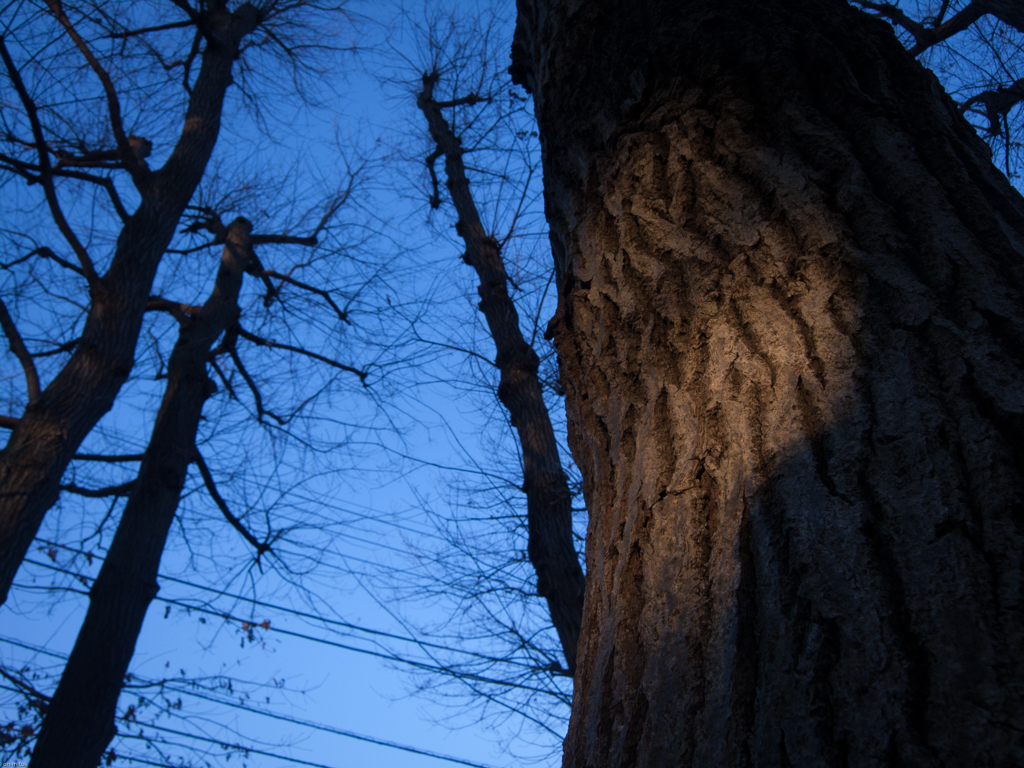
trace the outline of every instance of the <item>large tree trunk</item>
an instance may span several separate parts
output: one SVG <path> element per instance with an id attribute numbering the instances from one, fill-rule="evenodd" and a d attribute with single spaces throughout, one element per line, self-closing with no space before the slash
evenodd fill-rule
<path id="1" fill-rule="evenodd" d="M 572 449 L 582 470 L 591 517 L 587 545 L 587 593 L 565 766 L 1011 766 L 1024 754 L 1024 594 L 1024 202 L 989 162 L 987 151 L 927 72 L 900 47 L 888 28 L 836 0 L 650 0 L 646 2 L 521 0 L 512 72 L 533 91 L 545 154 L 546 193 L 563 286 L 554 331 L 566 387 Z"/>
<path id="2" fill-rule="evenodd" d="M 573 541 L 571 494 L 538 375 L 539 357 L 522 335 L 515 303 L 508 291 L 508 278 L 497 240 L 484 229 L 466 174 L 461 141 L 451 129 L 432 93 L 438 78 L 437 72 L 423 76 L 423 89 L 416 99 L 439 151 L 444 156 L 447 186 L 459 217 L 457 229 L 466 246 L 464 261 L 475 269 L 479 279 L 480 310 L 484 313 L 497 352 L 495 363 L 500 372 L 498 395 L 517 431 L 523 458 L 523 488 L 527 498 L 528 555 L 537 577 L 537 593 L 545 599 L 566 660 L 568 676 L 575 673 L 584 594 L 584 576 Z"/>
<path id="3" fill-rule="evenodd" d="M 197 429 L 204 403 L 216 389 L 205 370 L 214 343 L 239 317 L 238 296 L 251 255 L 250 222 L 239 217 L 227 229 L 227 239 L 213 292 L 196 317 L 186 319 L 168 363 L 167 387 L 141 467 L 104 564 L 90 592 L 90 606 L 57 689 L 49 705 L 31 758 L 31 768 L 96 768 L 116 731 L 114 724 L 116 706 L 145 614 L 158 589 L 157 574 L 166 538 L 176 512 L 189 465 L 194 458 Z"/>
<path id="4" fill-rule="evenodd" d="M 224 96 L 232 81 L 232 67 L 239 54 L 242 41 L 259 23 L 259 11 L 247 3 L 231 14 L 220 2 L 202 15 L 206 44 L 199 74 L 194 84 L 179 141 L 165 165 L 139 184 L 142 201 L 121 232 L 108 271 L 90 286 L 91 303 L 81 337 L 71 358 L 35 402 L 27 407 L 0 456 L 0 603 L 5 601 L 10 585 L 46 513 L 58 498 L 60 479 L 82 441 L 110 407 L 133 366 L 135 347 L 154 276 L 181 216 L 204 172 L 218 135 Z"/>

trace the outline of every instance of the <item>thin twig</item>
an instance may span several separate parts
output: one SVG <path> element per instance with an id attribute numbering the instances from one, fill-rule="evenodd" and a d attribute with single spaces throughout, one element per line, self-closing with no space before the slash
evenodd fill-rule
<path id="1" fill-rule="evenodd" d="M 262 346 L 290 351 L 299 354 L 318 360 L 341 370 L 357 375 L 364 384 L 368 373 L 302 348 L 265 339 L 238 327 L 238 335 L 255 344 Z"/>
<path id="2" fill-rule="evenodd" d="M 97 284 L 98 278 L 90 256 L 69 225 L 57 200 L 46 143 L 36 106 L 22 80 L 19 72 L 5 45 L 3 37 L 0 35 L 0 55 L 28 116 L 37 148 L 40 164 L 40 182 L 43 187 L 49 208 L 56 224 L 78 258 L 81 266 L 81 271 L 91 285 Z"/>

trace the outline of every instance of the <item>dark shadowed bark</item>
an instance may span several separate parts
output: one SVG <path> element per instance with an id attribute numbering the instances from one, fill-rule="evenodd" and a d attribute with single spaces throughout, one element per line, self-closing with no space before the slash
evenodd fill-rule
<path id="1" fill-rule="evenodd" d="M 584 578 L 572 539 L 572 495 L 560 461 L 557 444 L 538 375 L 539 357 L 520 332 L 518 312 L 508 290 L 508 280 L 497 240 L 484 229 L 466 176 L 461 143 L 442 114 L 442 108 L 480 101 L 475 94 L 451 103 L 434 101 L 433 90 L 439 75 L 426 74 L 416 103 L 425 116 L 438 153 L 444 156 L 448 189 L 459 218 L 456 229 L 466 245 L 464 261 L 475 269 L 479 279 L 480 310 L 484 313 L 497 353 L 495 364 L 501 373 L 498 394 L 518 434 L 523 460 L 523 488 L 527 498 L 528 522 L 528 555 L 537 575 L 537 593 L 545 598 L 567 662 L 567 673 L 574 674 L 583 605 Z M 427 162 L 432 165 L 438 156 L 434 155 Z M 435 189 L 434 202 L 439 201 Z"/>
<path id="2" fill-rule="evenodd" d="M 895 41 L 890 28 L 837 0 L 650 0 L 646 2 L 521 0 L 512 73 L 534 93 L 544 152 L 547 203 L 562 286 L 553 326 L 567 394 L 571 446 L 583 473 L 590 518 L 587 545 L 587 594 L 565 764 L 577 768 L 693 766 L 1009 766 L 1019 764 L 1024 745 L 1024 202 L 988 160 L 989 152 L 930 75 Z"/>
<path id="3" fill-rule="evenodd" d="M 243 38 L 259 24 L 259 10 L 246 3 L 232 14 L 223 2 L 214 2 L 194 17 L 206 40 L 200 71 L 194 83 L 180 138 L 163 168 L 152 172 L 126 148 L 120 160 L 131 175 L 142 200 L 121 231 L 108 271 L 100 277 L 92 273 L 88 253 L 81 251 L 82 271 L 89 280 L 91 302 L 81 338 L 67 364 L 20 417 L 5 448 L 0 453 L 0 602 L 5 600 L 15 574 L 45 514 L 58 497 L 61 477 L 83 439 L 110 407 L 132 368 L 136 343 L 154 276 L 184 209 L 202 177 L 217 138 L 225 94 L 232 81 L 232 65 L 239 55 Z M 36 130 L 35 140 L 39 148 L 40 176 L 48 191 L 52 185 L 48 155 L 41 130 Z M 4 62 L 29 115 L 35 109 L 5 48 Z M 114 96 L 111 100 L 111 120 L 120 144 L 127 146 Z"/>
<path id="4" fill-rule="evenodd" d="M 203 405 L 216 388 L 206 373 L 214 342 L 239 319 L 238 297 L 245 271 L 251 263 L 250 222 L 240 217 L 227 227 L 226 240 L 214 290 L 197 315 L 185 318 L 167 366 L 167 387 L 141 467 L 105 561 L 90 593 L 89 609 L 57 689 L 49 705 L 30 762 L 32 768 L 96 768 L 116 731 L 114 723 L 117 701 L 147 609 L 158 591 L 157 574 L 166 538 L 175 515 L 189 464 L 194 460 L 196 435 Z"/>

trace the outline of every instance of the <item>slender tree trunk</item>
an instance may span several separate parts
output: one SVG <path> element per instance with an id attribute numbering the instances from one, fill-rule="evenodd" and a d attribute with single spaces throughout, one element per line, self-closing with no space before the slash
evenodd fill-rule
<path id="1" fill-rule="evenodd" d="M 583 603 L 584 577 L 573 542 L 571 494 L 561 463 L 556 440 L 538 376 L 539 358 L 520 332 L 518 313 L 508 290 L 508 279 L 497 241 L 484 229 L 466 176 L 461 143 L 442 114 L 440 104 L 432 97 L 438 74 L 425 75 L 417 103 L 428 122 L 430 133 L 445 161 L 448 188 L 459 217 L 457 230 L 467 247 L 463 259 L 476 270 L 479 280 L 480 310 L 484 313 L 497 353 L 495 365 L 500 371 L 498 395 L 517 431 L 523 456 L 524 488 L 527 498 L 528 522 L 528 555 L 537 575 L 537 591 L 547 602 L 552 622 L 558 634 L 570 676 L 575 672 Z"/>
<path id="2" fill-rule="evenodd" d="M 534 93 L 544 150 L 546 195 L 562 280 L 559 311 L 552 325 L 566 386 L 571 445 L 583 475 L 591 517 L 587 543 L 587 595 L 565 765 L 581 768 L 692 766 L 1019 766 L 1024 739 L 1024 202 L 989 162 L 988 152 L 929 74 L 902 49 L 886 26 L 835 0 L 649 0 L 645 2 L 520 0 L 512 73 Z"/>
<path id="3" fill-rule="evenodd" d="M 237 298 L 251 257 L 250 222 L 239 217 L 229 227 L 215 287 L 198 316 L 186 319 L 168 363 L 168 382 L 148 448 L 104 564 L 90 592 L 90 607 L 57 689 L 49 705 L 31 759 L 30 768 L 96 768 L 116 731 L 114 723 L 117 701 L 147 609 L 158 591 L 157 574 L 166 538 L 176 512 L 189 465 L 194 458 L 195 440 L 203 405 L 216 388 L 205 371 L 214 343 L 239 317 Z"/>
<path id="4" fill-rule="evenodd" d="M 202 176 L 217 139 L 225 94 L 232 81 L 231 71 L 244 37 L 257 27 L 258 11 L 247 3 L 232 14 L 218 4 L 221 10 L 204 12 L 206 46 L 178 142 L 166 164 L 140 184 L 141 203 L 120 234 L 108 272 L 90 286 L 90 306 L 81 338 L 70 360 L 46 388 L 39 399 L 27 407 L 0 456 L 0 602 L 5 601 L 13 578 L 46 513 L 58 498 L 60 479 L 83 439 L 109 409 L 132 368 L 136 343 L 156 270 L 182 214 Z"/>

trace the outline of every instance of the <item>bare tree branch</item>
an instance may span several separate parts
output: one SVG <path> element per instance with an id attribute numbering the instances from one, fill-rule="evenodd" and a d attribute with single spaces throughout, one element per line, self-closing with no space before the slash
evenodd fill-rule
<path id="1" fill-rule="evenodd" d="M 28 392 L 29 406 L 39 399 L 41 392 L 38 375 L 34 361 L 27 349 L 17 328 L 3 301 L 0 299 L 0 326 L 7 338 L 12 352 L 20 362 L 23 368 Z"/>
<path id="2" fill-rule="evenodd" d="M 336 304 L 328 291 L 320 289 L 281 273 L 271 270 L 261 272 L 258 276 L 263 277 L 278 279 L 284 283 L 288 283 L 307 291 L 311 292 L 322 297 L 336 313 L 341 321 L 351 325 L 347 313 Z M 280 287 L 275 288 L 275 295 L 280 292 Z"/>
<path id="3" fill-rule="evenodd" d="M 338 369 L 357 375 L 364 386 L 368 373 L 302 348 L 265 339 L 249 332 L 238 326 L 238 335 L 259 346 L 286 350 L 318 360 Z"/>
<path id="4" fill-rule="evenodd" d="M 472 106 L 482 102 L 490 103 L 491 97 L 482 97 L 474 93 L 466 96 L 451 100 L 434 102 L 436 108 L 447 108 L 466 105 Z"/>
<path id="5" fill-rule="evenodd" d="M 79 460 L 110 463 L 133 462 L 141 462 L 144 458 L 146 454 L 131 454 L 115 455 L 93 454 L 79 454 L 75 454 L 75 459 Z"/>
<path id="6" fill-rule="evenodd" d="M 77 32 L 65 13 L 60 0 L 47 0 L 47 5 L 51 12 L 74 42 L 101 83 L 106 96 L 111 127 L 118 147 L 119 159 L 134 181 L 137 187 L 141 188 L 149 178 L 150 172 L 143 155 L 130 141 L 124 131 L 120 105 L 117 93 L 109 74 L 96 58 L 88 45 Z"/>
<path id="7" fill-rule="evenodd" d="M 0 54 L 11 80 L 28 116 L 37 148 L 37 152 L 40 162 L 40 182 L 44 190 L 48 205 L 55 222 L 79 260 L 82 272 L 92 286 L 98 279 L 90 256 L 69 225 L 58 202 L 52 176 L 52 171 L 45 139 L 35 103 L 29 94 L 22 80 L 19 72 L 5 45 L 4 39 L 0 35 Z"/>
<path id="8" fill-rule="evenodd" d="M 124 31 L 107 35 L 108 38 L 124 39 L 135 36 L 156 32 L 195 26 L 195 21 L 191 19 L 187 21 L 172 22 L 165 24 Z"/>
<path id="9" fill-rule="evenodd" d="M 229 523 L 256 549 L 257 559 L 265 553 L 272 550 L 269 543 L 259 541 L 230 510 L 226 502 L 220 494 L 208 467 L 197 446 L 194 455 L 194 461 L 200 471 L 209 494 Z"/>
<path id="10" fill-rule="evenodd" d="M 112 179 L 91 174 L 81 171 L 65 170 L 58 162 L 58 166 L 53 167 L 49 170 L 53 176 L 71 178 L 95 184 L 104 188 L 122 223 L 128 221 L 129 215 L 120 198 Z M 0 163 L 6 164 L 7 169 L 25 178 L 30 184 L 41 183 L 42 168 L 37 165 L 30 164 L 5 154 L 0 153 Z"/>
<path id="11" fill-rule="evenodd" d="M 94 489 L 84 488 L 72 483 L 59 486 L 61 490 L 88 498 L 101 498 L 114 496 L 121 497 L 128 496 L 136 485 L 136 480 L 131 481 L 115 486 L 111 486 Z"/>
<path id="12" fill-rule="evenodd" d="M 270 411 L 264 409 L 261 396 L 258 387 L 242 362 L 237 352 L 234 341 L 238 335 L 236 327 L 230 331 L 225 340 L 213 354 L 218 354 L 227 351 L 253 396 L 257 412 L 257 420 L 262 421 L 264 415 L 270 416 L 281 425 L 287 424 L 287 420 Z"/>

